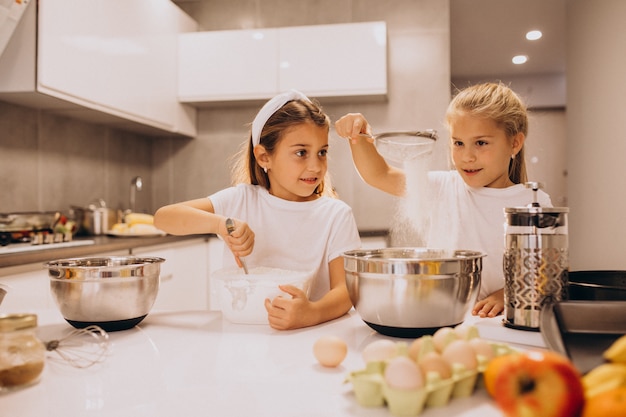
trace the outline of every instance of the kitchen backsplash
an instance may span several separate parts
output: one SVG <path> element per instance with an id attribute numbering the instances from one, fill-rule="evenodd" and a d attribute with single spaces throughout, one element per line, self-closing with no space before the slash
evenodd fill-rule
<path id="1" fill-rule="evenodd" d="M 65 117 L 55 116 L 45 112 L 0 101 L 0 152 L 2 159 L 0 166 L 0 187 L 2 194 L 0 201 L 0 212 L 66 210 L 72 205 L 86 206 L 94 200 L 103 198 L 111 208 L 128 208 L 131 179 L 138 175 L 144 177 L 147 186 L 137 193 L 137 208 L 141 211 L 151 211 L 152 188 L 149 184 L 152 170 L 152 143 L 151 138 Z"/>

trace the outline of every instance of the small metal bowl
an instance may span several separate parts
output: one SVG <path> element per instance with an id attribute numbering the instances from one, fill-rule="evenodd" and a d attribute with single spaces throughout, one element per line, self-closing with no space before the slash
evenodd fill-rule
<path id="1" fill-rule="evenodd" d="M 484 254 L 479 252 L 460 250 L 446 250 L 419 248 L 386 248 L 370 250 L 357 250 L 344 253 L 344 265 L 348 290 L 352 303 L 364 322 L 379 333 L 391 336 L 413 338 L 428 334 L 432 334 L 441 327 L 454 326 L 463 322 L 466 315 L 472 308 L 478 295 Z"/>
<path id="2" fill-rule="evenodd" d="M 76 328 L 82 328 L 95 324 L 107 331 L 116 331 L 132 328 L 145 318 L 155 302 L 159 288 L 160 265 L 165 259 L 154 257 L 145 257 L 122 256 L 116 257 L 78 258 L 56 260 L 44 264 L 48 269 L 52 296 L 66 321 Z"/>

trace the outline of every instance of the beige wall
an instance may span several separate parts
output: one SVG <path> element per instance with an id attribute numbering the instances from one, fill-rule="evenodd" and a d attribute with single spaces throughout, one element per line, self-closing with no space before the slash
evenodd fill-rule
<path id="1" fill-rule="evenodd" d="M 626 223 L 624 219 L 626 206 L 626 187 L 623 183 L 626 176 L 626 165 L 623 160 L 626 153 L 626 142 L 624 138 L 626 114 L 626 56 L 623 52 L 626 27 L 623 23 L 626 16 L 626 3 L 622 0 L 605 0 L 601 1 L 569 0 L 567 4 L 568 45 L 567 50 L 567 127 L 568 141 L 567 156 L 569 176 L 568 189 L 570 212 L 570 270 L 612 269 L 626 269 L 626 258 L 623 253 L 626 246 Z"/>

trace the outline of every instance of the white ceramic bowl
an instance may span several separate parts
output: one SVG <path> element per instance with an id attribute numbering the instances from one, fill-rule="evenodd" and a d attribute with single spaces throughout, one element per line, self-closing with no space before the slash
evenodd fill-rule
<path id="1" fill-rule="evenodd" d="M 304 291 L 308 297 L 312 273 L 303 271 L 295 271 L 266 267 L 254 267 L 249 269 L 249 274 L 245 275 L 242 269 L 223 269 L 213 272 L 214 277 L 218 285 L 218 298 L 223 316 L 230 322 L 242 324 L 268 324 L 267 313 L 264 304 L 266 298 L 272 299 L 280 295 L 290 298 L 290 295 L 281 291 L 277 286 L 284 284 L 292 285 Z"/>

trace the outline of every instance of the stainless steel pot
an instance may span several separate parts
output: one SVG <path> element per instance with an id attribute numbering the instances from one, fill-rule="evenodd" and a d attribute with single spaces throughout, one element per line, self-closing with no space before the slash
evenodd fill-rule
<path id="1" fill-rule="evenodd" d="M 462 250 L 445 250 L 421 248 L 386 248 L 371 250 L 357 250 L 343 253 L 347 287 L 352 303 L 364 322 L 379 333 L 396 337 L 418 337 L 425 334 L 433 334 L 438 328 L 460 324 L 475 303 L 479 289 L 484 253 Z"/>
<path id="2" fill-rule="evenodd" d="M 105 234 L 112 229 L 113 225 L 118 222 L 118 211 L 107 207 L 105 201 L 101 199 L 96 202 L 91 204 L 87 208 L 72 206 L 72 210 L 76 213 L 76 218 L 82 218 L 80 230 L 80 234 L 85 235 L 101 235 Z"/>

